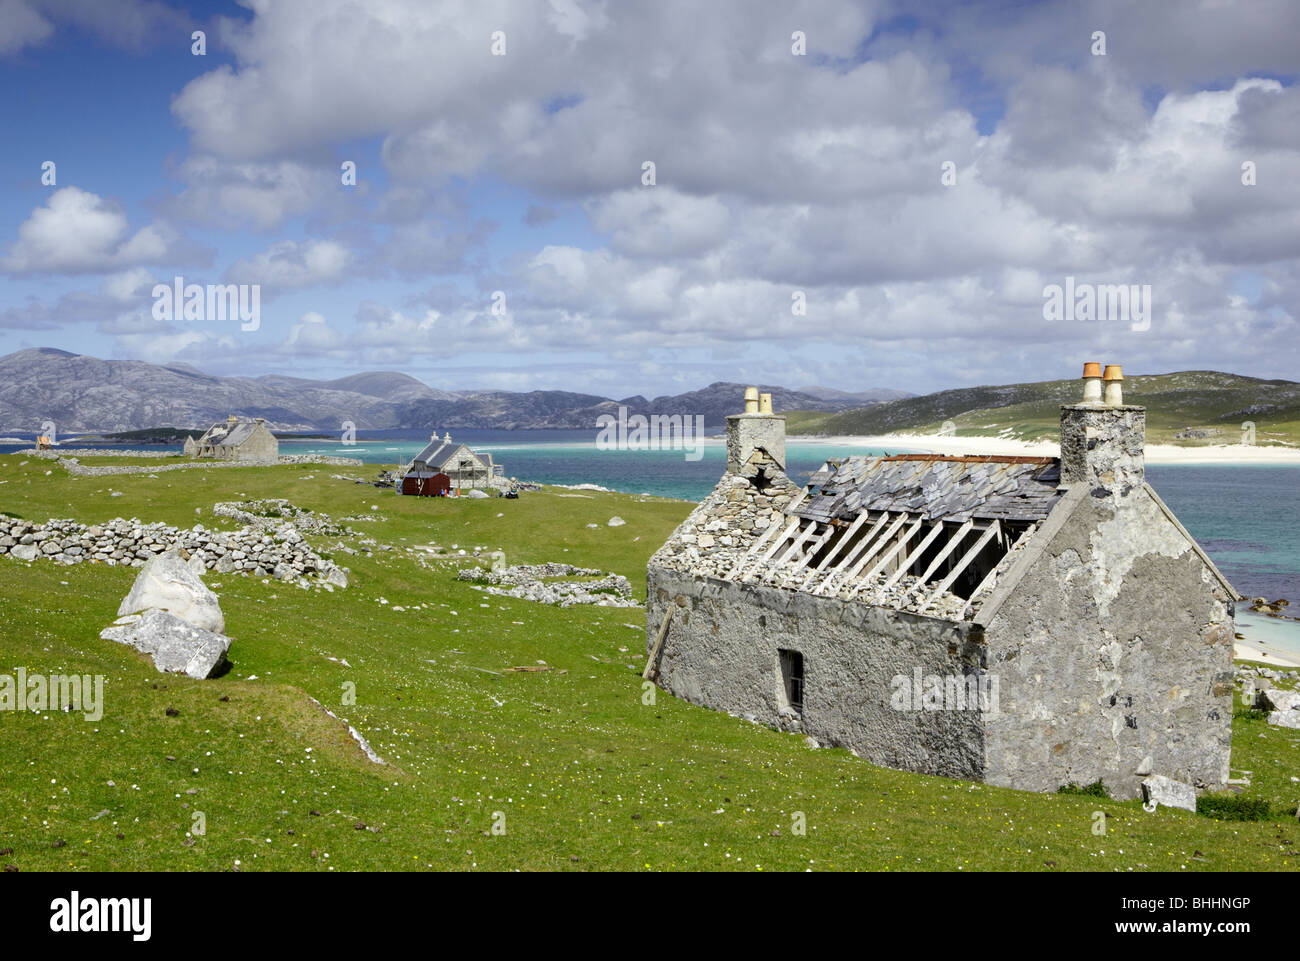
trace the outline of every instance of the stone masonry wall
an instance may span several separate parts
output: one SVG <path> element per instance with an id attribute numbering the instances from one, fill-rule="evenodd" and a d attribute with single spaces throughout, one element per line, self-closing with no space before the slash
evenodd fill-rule
<path id="1" fill-rule="evenodd" d="M 1232 699 L 1233 599 L 1144 487 L 1123 498 L 1106 492 L 1083 499 L 988 625 L 989 670 L 999 677 L 1001 711 L 988 722 L 989 782 L 1023 789 L 1050 791 L 1067 782 L 1083 785 L 1102 779 L 1114 797 L 1136 797 L 1144 774 L 1160 774 L 1202 787 L 1221 786 L 1228 777 Z"/>
<path id="2" fill-rule="evenodd" d="M 1062 407 L 1060 439 L 1061 449 L 1061 484 L 1086 483 L 1097 496 L 1125 496 L 1144 483 L 1145 409 L 1136 405 L 1116 408 L 1074 405 Z"/>
<path id="3" fill-rule="evenodd" d="M 918 668 L 923 675 L 960 676 L 981 671 L 985 649 L 970 623 L 956 623 L 774 588 L 748 586 L 652 566 L 648 570 L 647 625 L 651 644 L 667 609 L 674 611 L 659 663 L 659 684 L 678 698 L 779 728 L 802 731 L 826 745 L 845 746 L 872 763 L 900 769 L 978 780 L 984 777 L 983 721 L 978 711 L 898 709 L 891 702 L 899 676 L 910 680 Z M 797 650 L 803 657 L 805 680 L 803 709 L 800 716 L 782 710 L 782 683 L 778 650 Z"/>
<path id="4" fill-rule="evenodd" d="M 195 557 L 207 570 L 292 581 L 307 586 L 347 587 L 347 572 L 313 550 L 293 523 L 284 521 L 272 529 L 251 525 L 236 531 L 212 530 L 198 524 L 186 530 L 163 524 L 117 518 L 101 524 L 86 525 L 58 518 L 42 523 L 0 516 L 0 554 L 21 561 L 48 560 L 60 564 L 100 563 L 110 566 L 142 567 L 145 562 L 175 547 L 186 558 Z"/>
<path id="5" fill-rule="evenodd" d="M 728 473 L 655 554 L 649 563 L 677 570 L 717 576 L 724 575 L 772 525 L 789 523 L 784 512 L 799 492 L 799 488 L 780 471 L 773 460 L 761 451 L 755 451 L 738 473 Z"/>

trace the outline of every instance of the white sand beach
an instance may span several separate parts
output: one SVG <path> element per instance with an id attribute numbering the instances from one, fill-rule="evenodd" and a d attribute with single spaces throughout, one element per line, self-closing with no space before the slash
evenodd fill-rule
<path id="1" fill-rule="evenodd" d="M 809 436 L 791 435 L 789 442 L 892 449 L 950 455 L 1037 456 L 1050 457 L 1059 456 L 1059 444 L 1049 441 L 1028 442 L 1014 439 L 983 436 L 947 436 L 920 434 L 889 434 L 865 436 Z M 1212 445 L 1189 447 L 1169 445 L 1147 445 L 1146 450 L 1147 463 L 1268 465 L 1273 464 L 1300 464 L 1300 448 L 1274 446 Z"/>
<path id="2" fill-rule="evenodd" d="M 1300 659 L 1288 654 L 1280 653 L 1273 649 L 1263 649 L 1237 640 L 1234 646 L 1234 659 L 1238 661 L 1254 661 L 1278 667 L 1300 667 Z"/>

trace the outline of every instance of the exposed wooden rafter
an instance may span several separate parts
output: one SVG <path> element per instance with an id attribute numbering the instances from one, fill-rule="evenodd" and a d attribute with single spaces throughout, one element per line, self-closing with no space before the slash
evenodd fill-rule
<path id="1" fill-rule="evenodd" d="M 842 530 L 841 535 L 832 549 L 800 585 L 800 589 L 804 589 L 817 575 L 831 565 L 838 556 L 851 541 L 853 537 L 869 518 L 869 511 L 862 511 L 847 529 Z M 877 523 L 883 522 L 883 517 Z M 837 529 L 832 525 L 832 530 Z"/>
<path id="2" fill-rule="evenodd" d="M 901 556 L 907 545 L 924 524 L 923 518 L 917 517 L 912 524 L 904 533 L 897 543 L 884 553 L 857 585 L 849 595 L 850 600 L 854 598 L 862 591 L 865 586 L 872 584 L 876 576 L 882 572 L 892 561 Z"/>
<path id="3" fill-rule="evenodd" d="M 984 532 L 929 596 L 919 609 L 922 613 L 935 603 L 939 596 L 944 594 L 980 553 L 988 542 L 1001 531 L 1001 522 L 995 520 Z"/>
<path id="4" fill-rule="evenodd" d="M 906 574 L 938 537 L 944 533 L 945 527 L 944 522 L 940 521 L 933 525 L 931 530 L 901 563 L 895 571 L 884 582 L 877 593 L 878 599 L 883 599 L 883 595 Z"/>
<path id="5" fill-rule="evenodd" d="M 978 598 L 993 587 L 996 581 L 998 569 L 1001 562 L 993 566 L 971 595 L 962 611 L 963 619 Z M 1021 542 L 1032 536 L 1038 525 L 1031 525 L 1030 527 L 1022 531 L 1011 545 L 1007 553 L 1013 552 Z"/>
<path id="6" fill-rule="evenodd" d="M 869 561 L 907 519 L 907 514 L 893 515 L 886 511 L 865 539 L 836 566 L 814 593 L 821 595 L 830 594 L 832 583 L 838 591 L 843 584 L 850 582 L 863 565 Z M 893 521 L 873 542 L 873 536 L 888 519 Z"/>

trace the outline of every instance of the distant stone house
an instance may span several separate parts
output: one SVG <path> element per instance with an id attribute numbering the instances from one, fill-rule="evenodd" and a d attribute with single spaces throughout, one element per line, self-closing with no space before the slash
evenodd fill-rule
<path id="1" fill-rule="evenodd" d="M 1145 409 L 1122 404 L 1117 367 L 1109 404 L 1099 400 L 1099 384 L 1088 384 L 1085 403 L 1062 407 L 1060 458 L 909 455 L 830 460 L 801 488 L 785 476 L 784 417 L 758 412 L 757 402 L 727 420 L 727 474 L 650 561 L 647 573 L 647 676 L 685 700 L 812 736 L 823 744 L 845 746 L 879 765 L 1036 791 L 1102 781 L 1114 797 L 1136 797 L 1147 775 L 1163 775 L 1200 788 L 1223 786 L 1229 774 L 1235 602 L 1241 599 L 1144 478 Z"/>
<path id="2" fill-rule="evenodd" d="M 272 464 L 278 462 L 279 450 L 278 441 L 266 426 L 263 418 L 249 419 L 231 415 L 224 421 L 213 425 L 196 441 L 188 437 L 183 449 L 186 456 L 231 460 L 257 464 Z"/>
<path id="3" fill-rule="evenodd" d="M 441 441 L 436 434 L 432 435 L 430 443 L 415 457 L 405 470 L 402 483 L 398 488 L 401 493 L 424 493 L 430 481 L 438 475 L 445 475 L 447 482 L 452 489 L 482 489 L 494 486 L 495 468 L 490 454 L 478 454 L 465 445 L 451 441 L 450 433 L 446 433 Z"/>

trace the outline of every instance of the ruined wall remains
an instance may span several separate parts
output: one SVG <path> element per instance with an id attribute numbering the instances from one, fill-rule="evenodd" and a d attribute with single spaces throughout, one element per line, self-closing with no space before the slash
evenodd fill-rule
<path id="1" fill-rule="evenodd" d="M 268 428 L 260 422 L 252 433 L 239 447 L 235 456 L 237 460 L 245 463 L 260 464 L 273 464 L 277 462 L 279 451 L 278 441 Z"/>
<path id="2" fill-rule="evenodd" d="M 1114 797 L 1136 797 L 1144 775 L 1157 773 L 1202 787 L 1221 786 L 1228 777 L 1232 699 L 1233 598 L 1184 533 L 1168 519 L 1154 497 L 1143 487 L 1117 498 L 1107 489 L 1062 507 L 1073 511 L 988 623 L 989 671 L 999 677 L 1000 713 L 987 719 L 988 781 L 1027 790 L 1051 791 L 1068 781 L 1082 785 L 1102 780 Z"/>
<path id="3" fill-rule="evenodd" d="M 652 567 L 648 571 L 647 624 L 651 640 L 670 606 L 674 608 L 667 639 L 658 663 L 659 684 L 679 698 L 787 730 L 800 730 L 826 745 L 847 746 L 872 763 L 899 769 L 977 780 L 985 777 L 982 712 L 974 710 L 930 710 L 910 700 L 901 710 L 896 703 L 902 677 L 910 686 L 919 669 L 921 676 L 961 677 L 982 672 L 984 648 L 973 626 L 775 588 L 752 586 Z M 803 655 L 803 709 L 794 711 L 786 702 L 779 652 L 784 649 Z"/>

